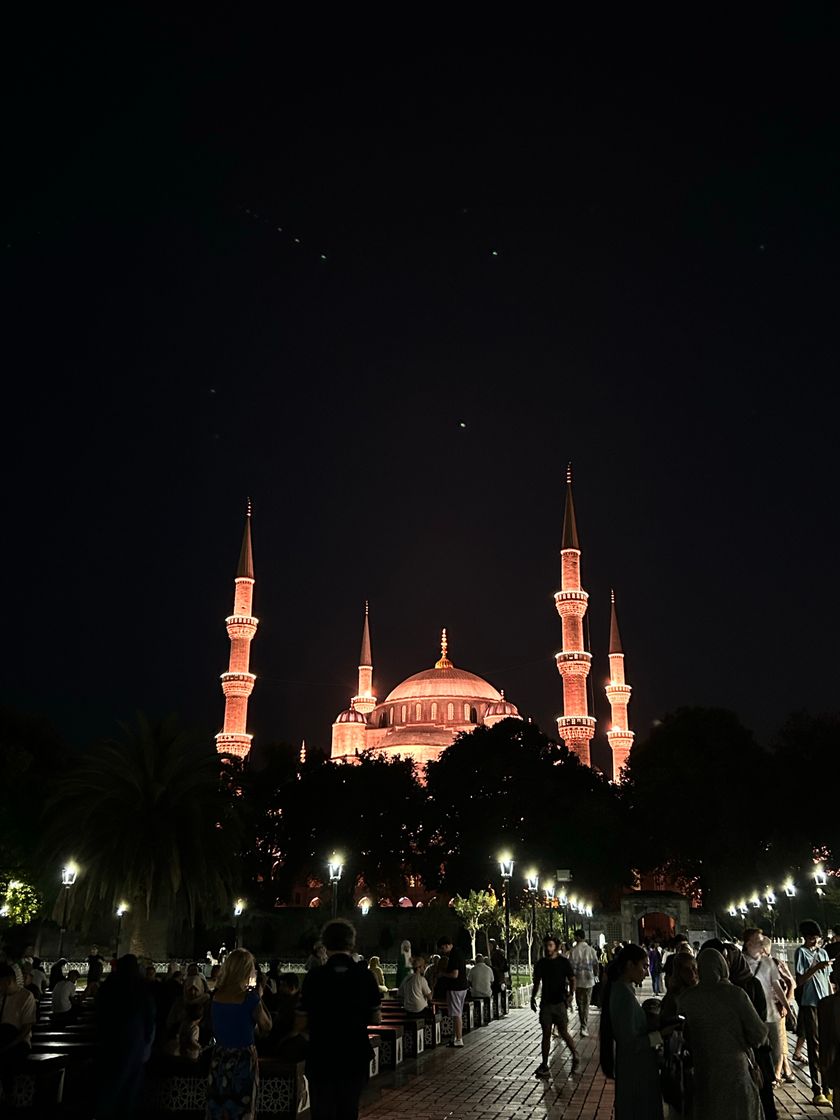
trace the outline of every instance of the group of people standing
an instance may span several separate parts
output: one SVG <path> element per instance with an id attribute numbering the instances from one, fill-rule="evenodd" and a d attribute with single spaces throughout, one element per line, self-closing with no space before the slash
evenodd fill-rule
<path id="1" fill-rule="evenodd" d="M 814 1106 L 840 1110 L 831 1095 L 840 1085 L 840 957 L 832 958 L 820 944 L 821 930 L 815 921 L 801 923 L 802 944 L 796 950 L 792 970 L 772 953 L 772 946 L 760 929 L 745 929 L 742 947 L 715 938 L 704 943 L 697 955 L 686 941 L 662 968 L 667 990 L 663 999 L 640 1004 L 635 991 L 651 968 L 647 948 L 632 944 L 624 946 L 609 964 L 601 1003 L 600 1058 L 603 1071 L 616 1082 L 616 1120 L 659 1120 L 663 1115 L 663 1093 L 672 1116 L 689 1116 L 694 1120 L 776 1120 L 775 1085 L 795 1080 L 787 1056 L 786 1024 L 797 1014 L 808 1055 Z"/>

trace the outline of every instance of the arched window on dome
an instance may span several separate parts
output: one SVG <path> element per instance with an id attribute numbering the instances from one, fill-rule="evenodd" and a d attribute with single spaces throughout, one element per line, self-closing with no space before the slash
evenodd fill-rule
<path id="1" fill-rule="evenodd" d="M 388 715 L 388 722 L 393 725 L 395 717 L 393 707 L 390 707 Z"/>
<path id="2" fill-rule="evenodd" d="M 478 723 L 477 711 L 475 707 L 471 707 L 469 715 L 470 722 L 474 723 Z"/>
<path id="3" fill-rule="evenodd" d="M 384 728 L 388 726 L 389 722 L 389 714 L 387 710 L 383 710 L 380 715 L 379 722 L 379 727 Z"/>
<path id="4" fill-rule="evenodd" d="M 438 716 L 438 707 L 437 702 L 432 702 L 431 707 L 431 719 L 433 722 L 437 720 Z"/>
<path id="5" fill-rule="evenodd" d="M 463 706 L 463 715 L 465 721 L 469 721 L 470 717 L 470 707 L 466 702 Z"/>
<path id="6" fill-rule="evenodd" d="M 454 720 L 454 705 L 451 701 L 447 707 L 447 719 L 451 721 Z"/>
<path id="7" fill-rule="evenodd" d="M 420 722 L 422 719 L 422 707 L 421 703 L 415 703 L 415 715 L 414 717 L 416 722 Z"/>
<path id="8" fill-rule="evenodd" d="M 407 707 L 404 703 L 401 708 L 401 723 L 405 724 L 407 721 Z"/>

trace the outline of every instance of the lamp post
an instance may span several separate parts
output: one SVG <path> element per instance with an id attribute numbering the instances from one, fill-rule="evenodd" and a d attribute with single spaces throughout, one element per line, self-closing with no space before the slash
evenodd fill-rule
<path id="1" fill-rule="evenodd" d="M 116 908 L 117 927 L 116 940 L 116 949 L 115 956 L 119 959 L 122 919 L 124 914 L 129 908 L 128 903 L 121 901 Z"/>
<path id="2" fill-rule="evenodd" d="M 58 950 L 58 958 L 62 957 L 65 926 L 67 915 L 69 892 L 76 880 L 78 872 L 77 867 L 72 861 L 61 869 L 62 897 L 59 943 Z"/>
<path id="3" fill-rule="evenodd" d="M 244 899 L 239 898 L 234 901 L 233 911 L 235 920 L 235 948 L 241 948 L 241 917 L 247 905 Z"/>
<path id="4" fill-rule="evenodd" d="M 331 886 L 331 914 L 333 919 L 337 918 L 338 908 L 338 884 L 342 876 L 343 868 L 343 863 L 340 857 L 334 854 L 328 862 L 329 882 Z"/>
<path id="5" fill-rule="evenodd" d="M 559 898 L 560 905 L 562 905 L 564 913 L 563 928 L 564 941 L 568 944 L 569 938 L 568 911 L 569 900 L 568 897 L 568 885 L 573 878 L 571 869 L 566 868 L 564 869 L 557 869 L 555 873 L 555 882 L 561 886 L 561 892 Z"/>
<path id="6" fill-rule="evenodd" d="M 530 896 L 531 904 L 531 952 L 529 964 L 533 973 L 536 951 L 536 903 L 539 886 L 539 875 L 536 870 L 532 870 L 526 877 L 526 890 Z"/>
<path id="7" fill-rule="evenodd" d="M 788 900 L 791 928 L 791 940 L 794 940 L 796 935 L 796 926 L 794 909 L 794 905 L 793 901 L 796 895 L 796 887 L 792 878 L 788 878 L 783 886 L 784 893 Z"/>
<path id="8" fill-rule="evenodd" d="M 555 898 L 555 888 L 553 883 L 546 883 L 543 888 L 546 898 L 547 905 L 549 910 L 549 924 L 548 933 L 553 935 L 553 914 Z"/>
<path id="9" fill-rule="evenodd" d="M 500 872 L 503 884 L 505 919 L 505 954 L 510 968 L 510 882 L 513 875 L 514 859 L 507 856 L 499 857 Z"/>

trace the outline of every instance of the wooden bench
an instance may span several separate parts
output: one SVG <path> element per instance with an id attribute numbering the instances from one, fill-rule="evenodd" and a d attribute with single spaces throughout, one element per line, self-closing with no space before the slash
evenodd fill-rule
<path id="1" fill-rule="evenodd" d="M 175 1113 L 185 1117 L 203 1118 L 205 1114 L 207 1083 L 207 1062 L 194 1063 L 181 1059 L 172 1058 L 151 1063 L 146 1072 L 143 1093 L 144 1116 L 165 1117 Z M 259 1061 L 260 1079 L 256 1102 L 256 1113 L 261 1117 L 285 1117 L 291 1120 L 308 1120 L 310 1107 L 308 1085 L 304 1071 L 304 1063 L 288 1064 L 266 1058 Z"/>
<path id="2" fill-rule="evenodd" d="M 425 1046 L 425 1032 L 423 1019 L 407 1015 L 403 1012 L 387 1010 L 382 1010 L 382 1025 L 389 1026 L 401 1026 L 403 1030 L 403 1048 L 404 1056 L 408 1058 L 415 1057 L 424 1052 Z"/>
<path id="3" fill-rule="evenodd" d="M 7 1107 L 23 1112 L 31 1110 L 34 1116 L 50 1115 L 62 1103 L 64 1091 L 66 1063 L 62 1055 L 54 1054 L 37 1054 L 31 1053 L 22 1063 L 11 1079 L 9 1098 L 4 1102 Z"/>
<path id="4" fill-rule="evenodd" d="M 371 1059 L 369 1077 L 373 1078 L 379 1075 L 380 1069 L 380 1057 L 381 1041 L 378 1035 L 373 1035 L 369 1033 L 369 1040 L 370 1044 L 373 1049 L 373 1055 Z"/>
<path id="5" fill-rule="evenodd" d="M 392 1025 L 373 1025 L 368 1028 L 369 1033 L 378 1036 L 380 1041 L 380 1068 L 394 1069 L 404 1061 L 404 1053 L 403 1038 L 404 1032 L 402 1024 Z"/>

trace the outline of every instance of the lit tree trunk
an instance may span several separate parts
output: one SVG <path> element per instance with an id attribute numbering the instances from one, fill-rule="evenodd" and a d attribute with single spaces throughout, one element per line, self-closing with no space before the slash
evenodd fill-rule
<path id="1" fill-rule="evenodd" d="M 166 961 L 169 956 L 168 938 L 172 908 L 160 905 L 152 906 L 147 913 L 144 900 L 137 900 L 137 904 L 132 906 L 130 928 L 127 951 L 135 955 L 138 959 L 147 958 L 153 961 Z"/>

